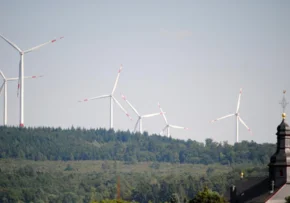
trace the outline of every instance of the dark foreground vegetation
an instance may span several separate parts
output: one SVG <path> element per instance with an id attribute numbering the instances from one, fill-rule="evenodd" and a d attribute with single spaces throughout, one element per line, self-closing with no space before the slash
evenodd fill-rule
<path id="1" fill-rule="evenodd" d="M 228 190 L 231 183 L 238 178 L 241 171 L 247 176 L 263 176 L 267 174 L 266 166 L 275 149 L 275 144 L 259 144 L 252 142 L 242 142 L 233 146 L 226 143 L 217 143 L 210 139 L 206 139 L 205 143 L 178 140 L 154 135 L 149 137 L 147 133 L 139 134 L 101 129 L 95 130 L 48 128 L 28 128 L 22 129 L 16 128 L 0 127 L 0 202 L 62 202 L 66 203 L 93 202 L 111 202 L 118 197 L 129 202 L 196 202 L 200 196 L 209 195 L 213 198 L 218 199 L 217 202 L 225 202 L 225 200 L 217 194 L 223 194 Z"/>

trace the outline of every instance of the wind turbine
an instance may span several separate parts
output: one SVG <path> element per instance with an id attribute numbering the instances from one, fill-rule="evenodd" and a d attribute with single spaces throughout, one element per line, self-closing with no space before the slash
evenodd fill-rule
<path id="1" fill-rule="evenodd" d="M 134 129 L 134 131 L 135 133 L 139 123 L 139 132 L 142 133 L 143 133 L 142 124 L 142 119 L 145 118 L 153 117 L 159 115 L 161 115 L 166 112 L 152 113 L 153 114 L 140 115 L 138 112 L 133 106 L 126 98 L 124 95 L 121 95 L 122 97 L 132 109 L 136 114 L 138 117 L 138 119 L 136 123 Z"/>
<path id="2" fill-rule="evenodd" d="M 15 81 L 19 79 L 20 78 L 6 78 L 6 77 L 0 69 L 0 75 L 2 76 L 3 80 L 3 82 L 0 88 L 0 96 L 2 92 L 3 89 L 4 91 L 4 111 L 3 120 L 5 127 L 7 124 L 7 86 L 8 86 L 7 82 L 11 81 Z M 43 77 L 42 75 L 40 76 L 25 76 L 24 79 L 32 78 L 32 79 L 36 78 Z"/>
<path id="3" fill-rule="evenodd" d="M 36 50 L 48 44 L 56 42 L 59 39 L 54 39 L 42 44 L 38 45 L 34 47 L 24 51 L 20 49 L 17 45 L 10 41 L 6 38 L 4 36 L 0 35 L 1 39 L 2 38 L 15 49 L 19 52 L 20 56 L 19 70 L 18 89 L 17 96 L 20 88 L 20 127 L 24 127 L 24 56 L 25 54 Z M 60 39 L 64 38 L 62 37 L 58 38 Z"/>
<path id="4" fill-rule="evenodd" d="M 120 76 L 120 74 L 122 70 L 122 65 L 121 65 L 118 72 L 113 89 L 110 95 L 104 95 L 87 99 L 81 100 L 78 102 L 86 102 L 90 100 L 92 100 L 104 98 L 110 98 L 110 128 L 113 128 L 113 102 L 116 102 L 121 109 L 127 116 L 131 121 L 132 119 L 125 109 L 122 106 L 116 99 L 113 95 L 117 86 L 118 81 Z"/>
<path id="5" fill-rule="evenodd" d="M 166 125 L 161 132 L 161 133 L 165 131 L 166 129 L 167 131 L 167 135 L 169 138 L 170 134 L 170 127 L 172 128 L 183 129 L 187 130 L 190 128 L 178 126 L 169 124 L 165 115 L 160 105 L 160 103 L 158 103 L 159 108 L 162 113 L 163 117 L 165 121 Z"/>
<path id="6" fill-rule="evenodd" d="M 250 129 L 245 123 L 240 116 L 239 109 L 240 105 L 240 101 L 242 92 L 242 88 L 240 88 L 240 90 L 238 100 L 236 112 L 234 114 L 230 114 L 216 119 L 211 121 L 212 123 L 217 121 L 220 120 L 233 116 L 236 116 L 236 142 L 239 142 L 239 121 L 245 126 L 250 133 L 252 133 Z"/>

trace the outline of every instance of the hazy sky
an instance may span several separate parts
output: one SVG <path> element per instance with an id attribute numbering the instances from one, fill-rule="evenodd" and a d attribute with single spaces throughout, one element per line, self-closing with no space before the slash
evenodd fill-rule
<path id="1" fill-rule="evenodd" d="M 114 109 L 114 125 L 116 129 L 133 130 L 137 117 L 121 98 L 119 93 L 123 93 L 141 114 L 154 113 L 159 111 L 157 103 L 159 101 L 171 124 L 189 127 L 189 131 L 172 129 L 171 133 L 174 138 L 204 141 L 206 137 L 219 141 L 227 140 L 232 144 L 235 138 L 235 121 L 233 117 L 211 124 L 210 120 L 235 112 L 240 87 L 243 88 L 240 110 L 241 117 L 252 130 L 253 136 L 240 124 L 240 139 L 260 142 L 276 142 L 276 128 L 281 121 L 281 107 L 278 102 L 282 99 L 282 89 L 289 90 L 288 99 L 290 99 L 290 1 L 204 1 L 148 1 L 77 1 L 73 0 L 59 1 L 0 1 L 0 32 L 24 50 L 57 37 L 64 36 L 62 40 L 25 55 L 25 75 L 33 75 L 44 74 L 43 78 L 25 81 L 25 126 L 49 126 L 97 128 L 109 126 L 109 98 L 79 104 L 77 100 L 111 93 L 119 66 L 123 63 L 123 68 L 115 94 L 120 103 L 127 109 L 134 119 L 131 122 L 115 104 Z M 18 76 L 19 55 L 9 44 L 0 39 L 0 68 L 8 78 Z M 8 125 L 19 125 L 19 103 L 16 94 L 17 82 L 11 82 L 8 86 Z M 165 125 L 163 118 L 160 116 L 143 120 L 143 128 L 151 133 L 159 133 Z M 0 123 L 2 123 L 3 105 L 3 95 L 0 97 Z"/>

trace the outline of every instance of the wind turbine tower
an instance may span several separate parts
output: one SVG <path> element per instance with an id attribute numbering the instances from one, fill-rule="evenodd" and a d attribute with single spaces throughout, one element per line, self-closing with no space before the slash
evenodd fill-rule
<path id="1" fill-rule="evenodd" d="M 48 44 L 53 43 L 57 41 L 57 39 L 54 39 L 42 44 L 38 45 L 34 47 L 24 51 L 19 48 L 18 46 L 3 36 L 1 34 L 0 37 L 3 39 L 15 49 L 19 52 L 20 56 L 19 69 L 18 88 L 18 90 L 17 95 L 18 93 L 20 88 L 20 127 L 24 127 L 24 56 L 25 54 L 36 50 Z M 60 39 L 64 38 L 62 37 L 58 38 Z"/>
<path id="2" fill-rule="evenodd" d="M 227 118 L 232 116 L 236 116 L 236 142 L 239 142 L 239 122 L 241 122 L 247 129 L 250 133 L 252 133 L 250 129 L 242 119 L 240 116 L 239 110 L 240 106 L 240 101 L 242 92 L 242 88 L 240 88 L 240 90 L 238 98 L 237 108 L 235 113 L 234 114 L 230 114 L 213 120 L 212 119 L 211 123 Z"/>

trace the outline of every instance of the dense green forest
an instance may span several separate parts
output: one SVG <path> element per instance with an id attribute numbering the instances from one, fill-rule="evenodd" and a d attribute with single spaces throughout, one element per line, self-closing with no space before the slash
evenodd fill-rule
<path id="1" fill-rule="evenodd" d="M 220 143 L 215 142 L 211 139 L 207 139 L 202 143 L 190 140 L 185 141 L 154 135 L 143 134 L 101 129 L 94 129 L 88 130 L 76 128 L 67 129 L 53 128 L 30 128 L 0 127 L 0 202 L 6 203 L 15 202 L 56 203 L 60 202 L 69 203 L 89 203 L 103 200 L 116 199 L 118 186 L 120 190 L 120 196 L 123 200 L 142 203 L 153 202 L 173 202 L 174 198 L 178 202 L 191 202 L 199 198 L 198 194 L 201 194 L 205 186 L 218 193 L 210 193 L 215 199 L 217 194 L 224 194 L 229 189 L 229 185 L 235 180 L 240 178 L 240 171 L 245 172 L 245 177 L 252 176 L 267 176 L 267 165 L 271 156 L 275 150 L 275 144 L 258 144 L 254 142 L 243 142 L 231 145 L 226 142 Z"/>
<path id="2" fill-rule="evenodd" d="M 107 160 L 118 160 L 132 163 L 144 161 L 150 161 L 180 163 L 205 164 L 221 163 L 221 164 L 244 163 L 256 163 L 267 164 L 271 155 L 275 152 L 275 144 L 260 144 L 244 141 L 233 146 L 226 142 L 220 143 L 215 142 L 211 139 L 206 139 L 205 143 L 189 140 L 188 141 L 173 139 L 157 135 L 153 135 L 149 136 L 146 132 L 142 135 L 138 133 L 134 133 L 101 129 L 93 129 L 89 130 L 77 128 L 66 129 L 54 128 L 26 128 L 22 129 L 14 127 L 0 127 L 0 158 L 17 158 L 33 160 Z"/>
<path id="3" fill-rule="evenodd" d="M 117 190 L 118 176 L 120 179 L 120 195 L 122 199 L 129 201 L 134 201 L 142 203 L 153 202 L 168 202 L 173 194 L 178 194 L 180 200 L 190 200 L 200 191 L 206 186 L 222 195 L 229 189 L 229 185 L 235 180 L 240 178 L 241 166 L 232 167 L 231 170 L 225 168 L 224 170 L 217 165 L 210 165 L 202 167 L 196 167 L 192 165 L 191 169 L 185 169 L 184 165 L 160 163 L 160 169 L 156 168 L 156 163 L 149 164 L 145 171 L 141 170 L 145 167 L 144 163 L 134 164 L 116 163 L 113 161 L 92 161 L 91 164 L 95 163 L 96 171 L 82 170 L 90 166 L 89 161 L 40 161 L 14 160 L 6 159 L 0 161 L 0 202 L 17 202 L 19 199 L 22 202 L 77 203 L 81 202 L 88 203 L 95 200 L 111 199 L 115 199 L 117 195 Z M 243 167 L 243 172 L 248 176 L 265 176 L 267 168 L 247 166 L 247 168 Z M 172 169 L 162 172 L 168 167 Z M 138 170 L 133 170 L 137 168 L 142 168 Z"/>

